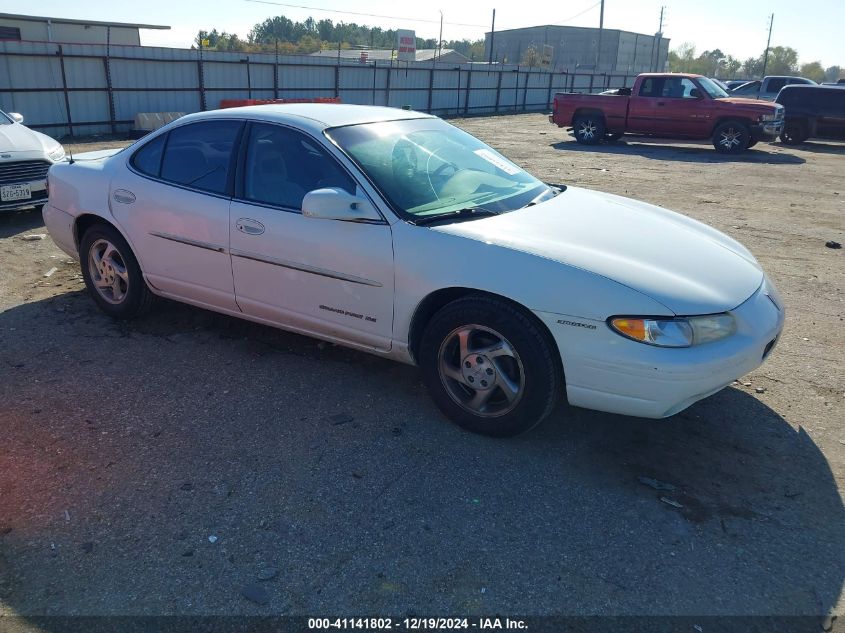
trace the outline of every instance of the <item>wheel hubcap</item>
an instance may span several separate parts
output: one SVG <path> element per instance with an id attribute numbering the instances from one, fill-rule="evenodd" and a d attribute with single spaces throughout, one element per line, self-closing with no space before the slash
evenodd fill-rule
<path id="1" fill-rule="evenodd" d="M 98 294 L 108 303 L 116 305 L 121 303 L 125 299 L 129 289 L 129 281 L 128 272 L 122 256 L 115 246 L 107 240 L 99 239 L 92 244 L 89 250 L 88 267 L 92 283 Z"/>
<path id="2" fill-rule="evenodd" d="M 720 144 L 725 147 L 730 148 L 740 145 L 741 132 L 731 127 L 721 132 L 721 137 Z"/>
<path id="3" fill-rule="evenodd" d="M 593 139 L 596 133 L 596 128 L 595 124 L 591 121 L 585 121 L 580 124 L 579 132 L 580 136 L 586 139 Z"/>
<path id="4" fill-rule="evenodd" d="M 473 324 L 457 328 L 446 337 L 440 347 L 438 358 L 438 371 L 443 384 L 452 399 L 465 410 L 482 417 L 495 417 L 507 414 L 517 405 L 524 391 L 524 374 L 521 359 L 511 344 L 499 333 L 487 327 Z"/>

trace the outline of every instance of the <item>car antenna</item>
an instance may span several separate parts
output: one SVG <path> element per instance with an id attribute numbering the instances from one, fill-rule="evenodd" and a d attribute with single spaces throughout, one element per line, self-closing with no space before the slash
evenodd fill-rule
<path id="1" fill-rule="evenodd" d="M 75 162 L 73 158 L 72 150 L 69 150 L 69 164 L 73 164 Z"/>

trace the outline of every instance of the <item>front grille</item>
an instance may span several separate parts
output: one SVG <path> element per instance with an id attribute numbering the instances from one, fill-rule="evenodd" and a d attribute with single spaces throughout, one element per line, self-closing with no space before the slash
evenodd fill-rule
<path id="1" fill-rule="evenodd" d="M 51 164 L 43 160 L 33 160 L 31 161 L 22 161 L 16 162 L 0 163 L 0 184 L 4 185 L 10 184 L 30 182 L 44 180 Z"/>

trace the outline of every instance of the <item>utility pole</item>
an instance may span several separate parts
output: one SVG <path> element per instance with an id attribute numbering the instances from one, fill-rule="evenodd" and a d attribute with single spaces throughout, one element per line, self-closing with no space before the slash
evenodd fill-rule
<path id="1" fill-rule="evenodd" d="M 490 49 L 488 61 L 489 64 L 492 64 L 493 58 L 493 49 L 495 30 L 495 21 L 496 11 L 494 8 L 492 14 L 492 19 L 490 39 Z"/>
<path id="2" fill-rule="evenodd" d="M 656 46 L 656 55 L 652 55 L 653 63 L 653 67 L 652 69 L 655 73 L 660 71 L 659 65 L 661 47 L 662 41 L 664 12 L 665 6 L 661 6 L 659 23 L 659 27 L 653 42 L 653 52 Z"/>
<path id="3" fill-rule="evenodd" d="M 767 64 L 769 53 L 771 38 L 774 14 L 772 13 L 770 17 L 769 23 L 768 36 L 767 44 L 764 56 L 764 62 L 762 72 L 761 79 L 766 76 L 766 72 Z"/>
<path id="4" fill-rule="evenodd" d="M 601 0 L 600 7 L 600 22 L 599 27 L 598 42 L 596 54 L 596 59 L 595 68 L 594 72 L 598 72 L 600 61 L 603 33 L 604 7 L 604 0 Z"/>
<path id="5" fill-rule="evenodd" d="M 440 26 L 438 43 L 437 52 L 437 59 L 439 60 L 442 50 L 442 39 L 443 17 L 443 13 L 440 9 Z"/>

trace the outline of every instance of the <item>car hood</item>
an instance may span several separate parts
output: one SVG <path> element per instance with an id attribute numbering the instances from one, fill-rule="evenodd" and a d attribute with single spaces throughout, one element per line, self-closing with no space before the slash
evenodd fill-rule
<path id="1" fill-rule="evenodd" d="M 730 104 L 734 106 L 739 106 L 749 110 L 755 110 L 762 114 L 770 114 L 777 109 L 774 104 L 767 101 L 755 98 L 741 97 L 728 97 L 718 99 L 719 102 Z"/>
<path id="2" fill-rule="evenodd" d="M 763 272 L 751 253 L 739 243 L 713 228 L 684 216 L 659 207 L 617 196 L 572 187 L 547 202 L 497 216 L 436 226 L 432 230 L 477 240 L 549 259 L 606 277 L 640 292 L 659 302 L 678 315 L 710 314 L 729 310 L 739 305 L 755 292 L 763 281 Z M 549 292 L 566 291 L 550 287 Z"/>
<path id="3" fill-rule="evenodd" d="M 10 124 L 8 125 L 0 125 L 0 153 L 9 152 L 21 152 L 44 151 L 51 149 L 60 144 L 48 136 L 32 130 L 21 124 Z"/>

